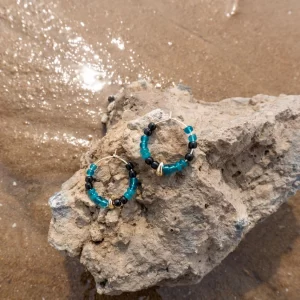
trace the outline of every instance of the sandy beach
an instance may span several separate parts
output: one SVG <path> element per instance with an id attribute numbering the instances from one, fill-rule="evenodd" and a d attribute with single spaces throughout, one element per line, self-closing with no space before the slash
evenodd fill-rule
<path id="1" fill-rule="evenodd" d="M 99 115 L 107 105 L 107 97 L 117 91 L 125 84 L 141 79 L 151 81 L 158 89 L 180 84 L 190 87 L 197 100 L 216 101 L 235 96 L 248 97 L 258 94 L 300 94 L 300 4 L 298 0 L 280 1 L 240 0 L 237 12 L 231 17 L 226 16 L 232 9 L 232 1 L 210 0 L 205 1 L 145 0 L 76 1 L 72 0 L 42 1 L 0 0 L 0 265 L 0 299 L 220 299 L 299 299 L 300 284 L 300 214 L 299 193 L 273 215 L 256 227 L 230 256 L 198 285 L 174 288 L 154 288 L 136 293 L 113 297 L 97 296 L 92 277 L 85 271 L 76 258 L 66 257 L 48 244 L 47 237 L 51 214 L 47 200 L 79 167 L 80 157 L 87 149 L 93 139 L 101 138 L 104 132 Z"/>

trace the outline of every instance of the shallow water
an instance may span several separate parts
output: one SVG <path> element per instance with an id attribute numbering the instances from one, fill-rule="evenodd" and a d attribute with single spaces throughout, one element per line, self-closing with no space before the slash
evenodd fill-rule
<path id="1" fill-rule="evenodd" d="M 296 0 L 251 1 L 189 0 L 183 2 L 172 0 L 77 1 L 73 0 L 44 1 L 0 0 L 0 242 L 0 299 L 95 299 L 95 291 L 92 279 L 75 259 L 66 258 L 47 244 L 47 232 L 51 215 L 46 200 L 79 168 L 79 157 L 87 148 L 91 140 L 104 134 L 98 114 L 106 107 L 107 96 L 117 91 L 122 85 L 141 78 L 153 81 L 157 88 L 180 83 L 190 86 L 196 98 L 208 101 L 215 101 L 234 96 L 250 96 L 260 93 L 275 95 L 282 93 L 300 95 L 300 2 Z M 295 198 L 246 238 L 242 245 L 198 286 L 179 288 L 155 288 L 135 294 L 121 295 L 117 299 L 298 299 L 300 275 L 297 253 L 300 249 L 299 228 L 299 207 Z"/>

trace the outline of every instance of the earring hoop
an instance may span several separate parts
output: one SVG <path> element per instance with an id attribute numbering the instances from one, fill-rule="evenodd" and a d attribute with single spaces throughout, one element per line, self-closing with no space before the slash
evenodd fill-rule
<path id="1" fill-rule="evenodd" d="M 128 162 L 119 156 L 115 152 L 112 156 L 108 156 L 100 159 L 94 163 L 90 164 L 90 165 L 86 172 L 85 183 L 86 192 L 91 200 L 98 206 L 102 208 L 108 208 L 112 209 L 116 207 L 120 207 L 124 205 L 133 198 L 136 193 L 139 181 L 136 177 L 137 173 L 134 170 L 134 165 L 130 162 Z M 98 164 L 103 161 L 110 159 L 114 159 L 115 158 L 119 160 L 124 163 L 127 170 L 129 174 L 129 186 L 125 193 L 118 199 L 106 199 L 99 195 L 98 194 L 93 185 L 94 180 L 95 182 L 94 174 L 98 168 Z"/>
<path id="2" fill-rule="evenodd" d="M 148 127 L 144 129 L 144 135 L 141 136 L 140 151 L 141 156 L 145 161 L 145 163 L 149 165 L 156 170 L 156 174 L 159 176 L 168 175 L 181 171 L 188 166 L 189 162 L 191 162 L 194 158 L 194 151 L 197 147 L 197 136 L 193 132 L 194 130 L 192 126 L 187 125 L 181 121 L 175 118 L 172 118 L 171 112 L 168 119 L 155 123 L 153 122 L 149 123 Z M 184 132 L 188 135 L 188 148 L 189 150 L 185 157 L 174 163 L 169 164 L 165 164 L 162 162 L 155 161 L 151 155 L 148 145 L 149 138 L 156 129 L 159 124 L 170 121 L 170 119 L 174 121 L 182 127 Z"/>

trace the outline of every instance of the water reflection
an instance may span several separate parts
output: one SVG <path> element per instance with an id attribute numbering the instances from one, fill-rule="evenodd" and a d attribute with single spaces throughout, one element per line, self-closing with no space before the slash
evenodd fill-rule
<path id="1" fill-rule="evenodd" d="M 82 82 L 82 88 L 90 90 L 95 92 L 100 91 L 102 90 L 106 83 L 105 81 L 100 79 L 107 77 L 106 76 L 106 72 L 101 72 L 97 71 L 90 66 L 88 65 L 82 65 L 84 66 L 80 67 L 79 74 L 80 81 Z"/>
<path id="2" fill-rule="evenodd" d="M 120 50 L 124 50 L 125 48 L 125 46 L 123 40 L 120 38 L 113 38 L 111 41 L 111 43 L 117 45 L 117 46 Z"/>
<path id="3" fill-rule="evenodd" d="M 229 18 L 236 14 L 238 9 L 239 1 L 240 0 L 228 0 L 227 4 L 226 13 L 225 13 L 228 18 Z"/>
<path id="4" fill-rule="evenodd" d="M 5 23 L 18 34 L 13 46 L 7 47 L 5 60 L 11 57 L 11 62 L 17 59 L 21 59 L 21 65 L 28 64 L 33 71 L 35 67 L 47 71 L 48 81 L 54 86 L 63 83 L 66 85 L 72 85 L 78 88 L 95 92 L 101 91 L 106 84 L 114 84 L 121 85 L 137 79 L 136 73 L 139 72 L 143 78 L 151 79 L 151 70 L 144 65 L 139 59 L 139 54 L 134 50 L 132 46 L 128 49 L 124 46 L 130 42 L 124 41 L 121 35 L 116 35 L 111 28 L 107 28 L 99 37 L 98 41 L 92 45 L 84 37 L 87 31 L 86 25 L 84 21 L 76 22 L 71 20 L 67 20 L 59 14 L 59 4 L 55 1 L 44 3 L 37 1 L 18 0 L 16 5 L 12 4 L 3 9 L 3 13 L 1 13 L 1 22 Z M 13 66 L 14 72 L 18 75 L 21 66 Z M 115 50 L 123 52 L 120 57 Z M 40 72 L 35 76 L 40 77 Z M 30 78 L 28 78 L 28 84 L 30 84 Z M 110 47 L 115 45 L 114 50 Z"/>
<path id="5" fill-rule="evenodd" d="M 182 81 L 193 88 L 196 98 L 215 100 L 235 95 L 248 96 L 262 92 L 268 94 L 299 93 L 299 6 L 295 1 L 287 8 L 283 1 L 276 0 L 270 5 L 259 0 L 245 1 L 246 8 L 242 18 L 229 19 L 224 15 L 225 1 L 140 1 L 119 1 L 100 1 L 56 0 L 52 1 L 26 0 L 1 0 L 0 11 L 0 128 L 0 175 L 1 218 L 0 235 L 3 240 L 0 256 L 5 258 L 0 270 L 2 298 L 67 299 L 69 282 L 81 290 L 72 299 L 81 299 L 85 289 L 79 284 L 80 270 L 77 278 L 72 278 L 75 266 L 69 267 L 69 274 L 65 273 L 64 260 L 57 251 L 49 247 L 46 237 L 50 219 L 50 213 L 46 199 L 60 188 L 60 184 L 69 178 L 79 167 L 79 157 L 85 151 L 92 139 L 102 136 L 99 113 L 106 105 L 107 95 L 114 94 L 122 84 L 138 79 L 154 80 L 157 88 Z M 229 8 L 225 11 L 228 17 L 236 15 L 239 0 L 227 0 Z M 21 264 L 25 273 L 18 277 Z M 16 291 L 15 285 L 26 287 Z M 49 284 L 52 288 L 44 289 Z"/>

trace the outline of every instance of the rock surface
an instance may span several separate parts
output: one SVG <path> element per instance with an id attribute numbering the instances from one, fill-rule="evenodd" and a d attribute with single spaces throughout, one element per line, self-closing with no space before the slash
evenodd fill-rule
<path id="1" fill-rule="evenodd" d="M 252 98 L 230 98 L 217 103 L 207 103 L 195 100 L 188 90 L 175 87 L 165 91 L 159 91 L 146 82 L 137 82 L 120 91 L 109 106 L 106 119 L 108 132 L 104 138 L 94 142 L 90 150 L 82 158 L 82 168 L 62 186 L 62 190 L 49 200 L 53 215 L 49 232 L 49 242 L 59 250 L 65 250 L 70 256 L 80 256 L 81 261 L 93 275 L 100 294 L 119 294 L 126 291 L 135 291 L 155 285 L 176 285 L 197 283 L 235 249 L 245 234 L 258 222 L 276 211 L 300 186 L 300 96 L 282 96 L 277 97 L 258 95 Z M 177 118 L 194 127 L 198 137 L 199 145 L 195 152 L 196 158 L 184 172 L 168 177 L 159 177 L 144 163 L 139 154 L 139 143 L 143 128 L 151 121 L 160 121 L 168 118 L 170 111 Z M 84 189 L 85 168 L 96 159 L 113 154 L 116 150 L 117 154 L 135 163 L 142 183 L 135 198 L 123 208 L 110 211 L 97 208 L 88 198 Z M 181 128 L 173 120 L 161 124 L 150 140 L 150 152 L 159 161 L 172 162 L 186 153 L 186 137 Z M 98 181 L 95 185 L 98 193 L 109 198 L 120 197 L 126 189 L 128 181 L 124 166 L 116 159 L 102 166 L 97 175 Z"/>

